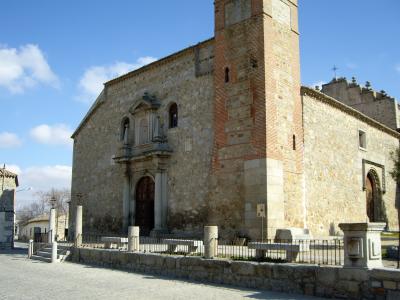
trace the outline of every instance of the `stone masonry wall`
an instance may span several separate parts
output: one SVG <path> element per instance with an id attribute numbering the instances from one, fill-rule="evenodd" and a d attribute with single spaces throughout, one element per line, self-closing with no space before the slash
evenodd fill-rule
<path id="1" fill-rule="evenodd" d="M 399 119 L 399 111 L 397 101 L 383 92 L 377 92 L 370 88 L 363 87 L 354 81 L 352 83 L 348 83 L 344 77 L 339 79 L 335 79 L 328 83 L 322 86 L 322 92 L 338 100 L 389 127 L 396 130 L 400 126 Z"/>
<path id="2" fill-rule="evenodd" d="M 313 93 L 306 91 L 303 97 L 304 125 L 304 139 L 305 149 L 304 153 L 305 177 L 305 194 L 307 214 L 306 219 L 306 225 L 314 235 L 327 235 L 338 231 L 337 224 L 341 222 L 367 222 L 366 203 L 366 193 L 363 189 L 363 179 L 370 169 L 375 169 L 378 175 L 382 190 L 386 191 L 383 195 L 383 201 L 390 230 L 398 230 L 397 212 L 395 208 L 396 192 L 396 184 L 389 174 L 394 165 L 390 157 L 390 152 L 395 150 L 399 145 L 399 134 L 387 128 L 383 129 L 364 115 L 362 119 L 359 113 L 345 107 L 340 103 L 317 92 Z M 359 129 L 366 131 L 367 148 L 364 150 L 359 147 Z M 384 170 L 378 166 L 366 163 L 364 172 L 362 159 L 384 166 Z"/>
<path id="3" fill-rule="evenodd" d="M 0 249 L 9 249 L 13 247 L 14 233 L 14 204 L 15 190 L 5 190 L 0 193 Z"/>
<path id="4" fill-rule="evenodd" d="M 253 288 L 331 298 L 362 299 L 386 299 L 390 300 L 399 299 L 400 295 L 400 271 L 392 269 L 356 269 L 327 266 L 246 262 L 224 260 L 218 259 L 209 260 L 196 257 L 191 257 L 134 253 L 96 249 L 73 248 L 72 255 L 72 261 L 85 264 L 164 276 L 172 276 L 178 278 L 220 284 L 225 284 L 249 288 Z"/>
<path id="5" fill-rule="evenodd" d="M 182 51 L 145 68 L 117 79 L 107 84 L 90 116 L 78 130 L 74 137 L 73 177 L 72 182 L 72 208 L 77 204 L 77 193 L 83 193 L 83 231 L 120 232 L 122 225 L 122 212 L 123 182 L 125 165 L 115 164 L 113 160 L 120 146 L 120 130 L 121 122 L 124 117 L 133 118 L 129 111 L 130 107 L 147 92 L 162 103 L 157 112 L 165 126 L 169 144 L 173 151 L 167 167 L 168 183 L 168 221 L 170 230 L 181 229 L 195 230 L 198 224 L 204 225 L 206 218 L 206 197 L 208 190 L 208 178 L 211 161 L 211 152 L 213 131 L 212 116 L 213 86 L 212 77 L 213 41 L 209 40 L 199 45 Z M 131 199 L 134 195 L 135 184 L 146 171 L 147 164 L 136 164 L 131 166 Z M 168 129 L 168 107 L 173 102 L 178 104 L 178 128 Z M 74 209 L 71 210 L 70 229 L 72 234 L 74 221 Z"/>

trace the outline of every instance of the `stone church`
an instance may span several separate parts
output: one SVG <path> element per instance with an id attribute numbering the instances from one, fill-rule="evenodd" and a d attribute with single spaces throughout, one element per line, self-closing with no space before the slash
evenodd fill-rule
<path id="1" fill-rule="evenodd" d="M 399 146 L 399 109 L 396 101 L 384 92 L 374 92 L 368 84 L 363 88 L 354 80 L 334 79 L 320 89 L 301 87 L 300 76 L 298 15 L 297 0 L 215 0 L 215 32 L 214 37 L 105 83 L 103 90 L 72 136 L 74 140 L 71 215 L 69 228 L 73 228 L 76 204 L 83 204 L 83 231 L 87 233 L 125 233 L 130 225 L 140 226 L 143 235 L 162 233 L 201 235 L 204 225 L 218 225 L 221 235 L 227 237 L 244 236 L 260 239 L 261 227 L 272 238 L 277 228 L 297 227 L 309 229 L 313 236 L 325 236 L 339 231 L 337 223 L 345 222 L 385 221 L 388 229 L 397 229 L 396 184 L 388 174 L 394 166 L 389 154 Z M 265 206 L 266 219 L 257 217 L 259 203 Z"/>

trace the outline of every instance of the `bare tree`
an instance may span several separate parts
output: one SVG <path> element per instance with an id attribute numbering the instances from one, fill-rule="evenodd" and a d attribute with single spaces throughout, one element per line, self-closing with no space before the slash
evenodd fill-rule
<path id="1" fill-rule="evenodd" d="M 35 193 L 36 200 L 28 205 L 26 205 L 16 212 L 19 222 L 24 223 L 30 219 L 44 214 L 49 212 L 51 205 L 51 201 L 54 197 L 55 201 L 55 208 L 57 209 L 58 213 L 63 215 L 67 214 L 68 208 L 68 203 L 70 200 L 70 191 L 67 189 L 52 189 L 48 191 L 39 191 Z"/>

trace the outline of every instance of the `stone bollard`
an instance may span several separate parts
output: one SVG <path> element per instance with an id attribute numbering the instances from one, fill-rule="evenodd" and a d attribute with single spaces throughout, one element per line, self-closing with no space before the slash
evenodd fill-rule
<path id="1" fill-rule="evenodd" d="M 34 244 L 32 239 L 29 240 L 28 251 L 28 258 L 31 258 L 33 254 L 33 248 Z"/>
<path id="2" fill-rule="evenodd" d="M 139 251 L 139 236 L 140 228 L 137 226 L 129 226 L 128 229 L 128 251 L 131 252 L 135 251 Z"/>
<path id="3" fill-rule="evenodd" d="M 77 205 L 76 209 L 75 228 L 75 235 L 74 237 L 75 247 L 80 247 L 82 244 L 82 207 L 81 205 Z"/>
<path id="4" fill-rule="evenodd" d="M 344 233 L 344 267 L 367 268 L 377 268 L 382 267 L 381 242 L 381 233 L 386 225 L 385 223 L 342 223 L 338 225 Z"/>
<path id="5" fill-rule="evenodd" d="M 218 226 L 205 226 L 204 229 L 204 241 L 203 239 L 204 247 L 204 257 L 207 259 L 211 259 L 217 256 L 218 254 Z"/>
<path id="6" fill-rule="evenodd" d="M 57 248 L 57 243 L 55 240 L 52 244 L 52 249 L 51 262 L 54 263 L 58 261 L 58 256 L 57 250 L 58 246 Z"/>
<path id="7" fill-rule="evenodd" d="M 51 243 L 55 241 L 56 229 L 56 210 L 53 208 L 50 209 L 49 226 L 48 243 Z"/>

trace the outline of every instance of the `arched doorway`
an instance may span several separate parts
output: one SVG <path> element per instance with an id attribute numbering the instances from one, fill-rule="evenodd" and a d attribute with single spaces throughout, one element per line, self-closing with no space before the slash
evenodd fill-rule
<path id="1" fill-rule="evenodd" d="M 154 182 L 152 178 L 148 176 L 141 178 L 137 184 L 136 189 L 135 198 L 136 202 L 135 217 L 135 226 L 140 226 L 140 233 L 143 235 L 149 235 L 151 230 L 154 228 Z"/>
<path id="2" fill-rule="evenodd" d="M 375 221 L 375 217 L 374 206 L 375 208 L 374 201 L 374 185 L 372 177 L 370 173 L 369 172 L 366 178 L 366 203 L 367 215 L 370 222 L 374 222 Z"/>
<path id="3" fill-rule="evenodd" d="M 382 204 L 382 195 L 380 187 L 379 178 L 377 174 L 374 170 L 370 170 L 367 175 L 365 183 L 366 193 L 366 205 L 367 215 L 370 222 L 379 222 L 383 221 L 383 213 L 384 215 Z"/>

